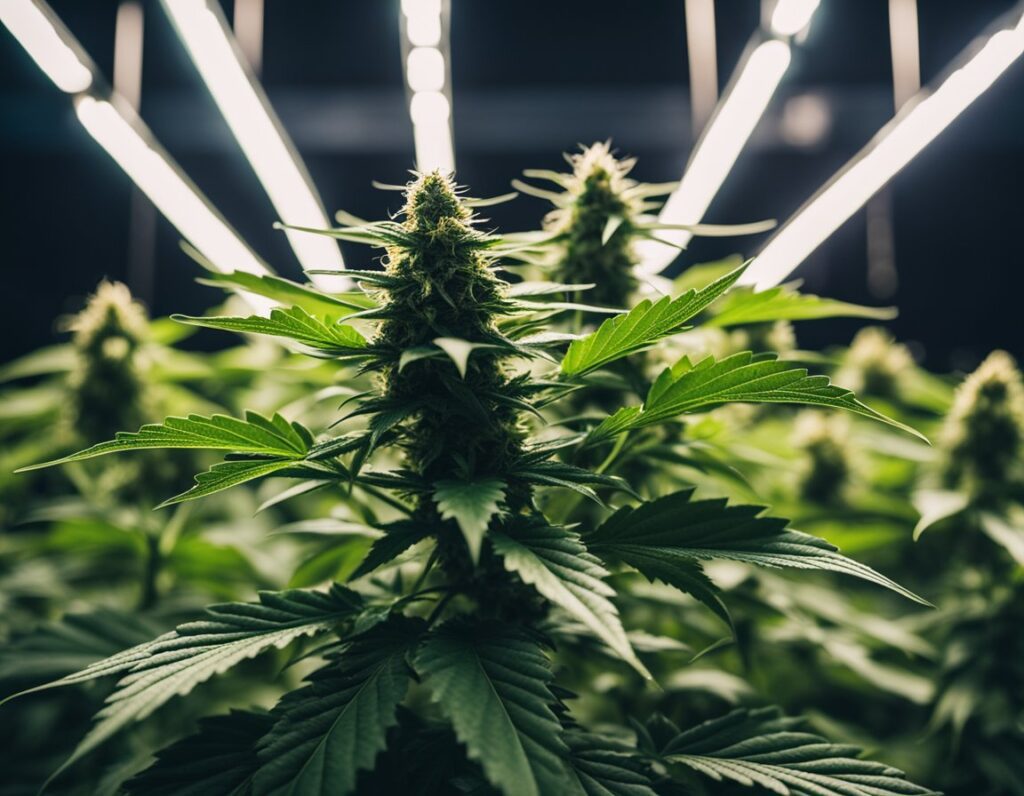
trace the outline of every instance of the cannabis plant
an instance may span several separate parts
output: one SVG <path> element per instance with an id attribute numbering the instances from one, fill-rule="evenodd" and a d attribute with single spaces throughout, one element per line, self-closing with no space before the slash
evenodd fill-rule
<path id="1" fill-rule="evenodd" d="M 382 793 L 629 794 L 726 792 L 740 785 L 793 794 L 928 794 L 890 766 L 861 759 L 849 745 L 833 745 L 772 708 L 743 709 L 684 727 L 657 713 L 674 707 L 656 684 L 675 668 L 623 625 L 613 582 L 643 576 L 691 595 L 721 614 L 725 604 L 702 564 L 710 560 L 845 573 L 919 600 L 899 585 L 758 507 L 702 498 L 689 488 L 641 500 L 633 483 L 589 463 L 597 450 L 610 462 L 634 433 L 733 402 L 806 405 L 841 410 L 893 425 L 846 390 L 789 363 L 749 352 L 677 362 L 660 373 L 642 398 L 569 430 L 546 422 L 570 396 L 603 387 L 604 371 L 683 331 L 734 287 L 742 265 L 701 288 L 636 304 L 584 334 L 568 335 L 551 325 L 561 312 L 599 309 L 557 299 L 580 285 L 505 281 L 507 257 L 538 247 L 538 236 L 499 236 L 481 231 L 473 212 L 488 200 L 467 199 L 445 174 L 421 174 L 407 187 L 400 217 L 323 232 L 384 251 L 383 269 L 349 271 L 363 290 L 333 295 L 281 280 L 257 286 L 284 304 L 265 316 L 179 317 L 186 324 L 281 338 L 367 383 L 322 434 L 281 415 L 171 417 L 47 464 L 70 464 L 128 450 L 176 449 L 222 451 L 226 458 L 197 476 L 194 487 L 163 502 L 169 507 L 272 476 L 295 481 L 280 499 L 313 489 L 332 490 L 340 503 L 364 507 L 362 535 L 373 542 L 344 585 L 261 593 L 257 602 L 212 605 L 203 616 L 34 691 L 116 678 L 112 694 L 64 768 L 157 718 L 166 703 L 264 652 L 288 647 L 294 664 L 308 671 L 307 685 L 284 694 L 269 711 L 253 709 L 243 695 L 235 709 L 203 720 L 195 734 L 166 746 L 149 767 L 124 784 L 129 793 L 377 794 Z M 577 711 L 575 705 L 600 701 L 600 694 L 567 691 L 568 667 L 587 653 L 647 687 L 642 715 L 631 715 L 614 704 Z M 603 507 L 601 520 L 571 525 L 564 493 Z M 225 276 L 221 284 L 251 288 L 251 276 Z"/>

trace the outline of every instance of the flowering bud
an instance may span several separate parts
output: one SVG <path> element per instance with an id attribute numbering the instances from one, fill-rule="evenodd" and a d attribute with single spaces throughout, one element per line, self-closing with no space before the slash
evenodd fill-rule
<path id="1" fill-rule="evenodd" d="M 945 455 L 944 474 L 948 487 L 964 487 L 975 494 L 985 493 L 1019 477 L 1021 445 L 1024 434 L 1024 382 L 1013 358 L 1004 351 L 994 351 L 985 360 L 959 387 L 942 432 L 941 442 Z"/>
<path id="2" fill-rule="evenodd" d="M 857 393 L 893 398 L 898 396 L 901 381 L 906 371 L 914 366 L 914 360 L 906 346 L 895 342 L 894 338 L 881 327 L 867 327 L 858 332 L 845 356 L 843 364 L 836 378 L 837 382 Z"/>

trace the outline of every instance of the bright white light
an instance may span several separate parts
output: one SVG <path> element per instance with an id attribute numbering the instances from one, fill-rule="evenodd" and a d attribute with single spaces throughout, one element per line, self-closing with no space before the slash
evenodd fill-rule
<path id="1" fill-rule="evenodd" d="M 771 29 L 774 34 L 781 36 L 792 36 L 802 31 L 809 25 L 811 19 L 821 0 L 778 0 L 771 19 Z"/>
<path id="2" fill-rule="evenodd" d="M 695 224 L 700 222 L 763 113 L 790 64 L 791 54 L 789 44 L 771 39 L 759 45 L 750 56 L 733 88 L 718 111 L 693 155 L 680 184 L 667 201 L 660 214 L 659 221 L 665 224 Z M 678 254 L 677 248 L 655 241 L 643 240 L 637 247 L 640 262 L 638 269 L 641 274 L 655 274 L 663 270 Z M 657 233 L 659 237 L 679 247 L 686 245 L 693 236 L 686 230 L 663 230 Z"/>
<path id="3" fill-rule="evenodd" d="M 86 95 L 76 99 L 75 105 L 77 116 L 87 131 L 110 155 L 180 233 L 220 270 L 227 272 L 237 270 L 258 274 L 266 273 L 266 269 L 229 226 L 217 216 L 196 190 L 171 163 L 165 153 L 155 150 L 125 117 L 109 102 Z M 262 310 L 274 305 L 268 300 L 247 293 L 246 298 Z"/>
<path id="4" fill-rule="evenodd" d="M 58 32 L 56 18 L 42 9 L 43 4 L 37 4 L 31 0 L 0 0 L 0 19 L 40 68 L 60 90 L 72 94 L 87 90 L 92 84 L 93 78 L 90 68 L 82 62 L 77 52 L 68 45 Z"/>
<path id="5" fill-rule="evenodd" d="M 998 32 L 965 65 L 954 72 L 931 94 L 907 106 L 907 110 L 887 125 L 863 151 L 823 190 L 806 205 L 768 244 L 741 278 L 742 283 L 765 289 L 781 282 L 810 254 L 893 176 L 912 159 L 996 80 L 1024 51 L 1024 18 L 1015 29 Z"/>
<path id="6" fill-rule="evenodd" d="M 409 53 L 407 59 L 407 78 L 410 88 L 415 92 L 439 92 L 444 88 L 446 73 L 444 57 L 436 47 L 415 47 Z"/>
<path id="7" fill-rule="evenodd" d="M 250 77 L 243 65 L 221 18 L 208 7 L 206 0 L 165 0 L 164 4 L 188 52 L 245 155 L 265 189 L 280 219 L 286 224 L 326 229 L 330 223 L 298 159 L 260 89 Z M 336 243 L 331 238 L 286 229 L 289 242 L 302 266 L 307 269 L 342 269 L 343 261 Z M 343 289 L 348 280 L 338 277 L 311 277 L 323 289 Z"/>
<path id="8" fill-rule="evenodd" d="M 419 171 L 428 172 L 436 169 L 444 172 L 454 171 L 454 155 L 450 130 L 450 106 L 447 98 L 442 92 L 416 92 L 410 101 L 410 115 L 413 122 L 417 164 Z"/>
<path id="9" fill-rule="evenodd" d="M 789 98 L 784 105 L 780 122 L 780 133 L 784 140 L 793 146 L 810 147 L 820 142 L 828 132 L 831 125 L 831 115 L 828 104 L 822 97 L 810 93 Z"/>

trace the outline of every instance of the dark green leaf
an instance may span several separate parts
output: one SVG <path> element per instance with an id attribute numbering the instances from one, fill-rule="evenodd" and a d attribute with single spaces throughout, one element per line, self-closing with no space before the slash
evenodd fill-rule
<path id="1" fill-rule="evenodd" d="M 256 743 L 272 728 L 273 720 L 269 714 L 235 710 L 228 714 L 201 719 L 197 732 L 158 752 L 152 765 L 125 783 L 124 789 L 131 796 L 243 796 L 250 792 L 252 777 L 257 768 Z"/>
<path id="2" fill-rule="evenodd" d="M 571 344 L 561 364 L 562 374 L 569 376 L 578 376 L 604 366 L 620 358 L 644 349 L 662 339 L 683 330 L 685 323 L 703 310 L 726 292 L 745 270 L 745 264 L 700 290 L 690 290 L 675 299 L 666 297 L 653 304 L 650 300 L 643 301 L 627 313 L 604 321 L 595 332 Z"/>
<path id="3" fill-rule="evenodd" d="M 834 546 L 822 539 L 787 528 L 788 520 L 762 515 L 764 506 L 730 506 L 725 499 L 691 500 L 694 489 L 688 489 L 635 507 L 622 507 L 585 540 L 589 549 L 600 557 L 616 558 L 634 567 L 649 577 L 661 579 L 673 584 L 679 570 L 684 578 L 693 577 L 693 564 L 702 560 L 727 559 L 761 566 L 825 570 L 847 574 L 881 585 L 917 602 L 928 605 L 926 601 L 867 566 L 841 555 Z"/>
<path id="4" fill-rule="evenodd" d="M 670 741 L 662 751 L 662 760 L 684 766 L 718 782 L 733 782 L 787 796 L 929 796 L 935 792 L 909 782 L 901 771 L 884 764 L 858 759 L 859 749 L 853 746 L 832 744 L 823 737 L 802 731 L 800 719 L 784 718 L 774 707 L 755 710 L 738 710 L 683 732 Z"/>
<path id="5" fill-rule="evenodd" d="M 518 796 L 544 796 L 566 792 L 569 784 L 564 760 L 567 750 L 560 736 L 560 726 L 551 706 L 556 702 L 548 686 L 552 678 L 548 662 L 537 642 L 521 629 L 507 624 L 458 619 L 447 622 L 427 638 L 415 657 L 414 668 L 424 678 L 434 700 L 453 725 L 457 738 L 466 745 L 469 757 L 480 763 L 489 781 L 506 794 Z"/>
<path id="6" fill-rule="evenodd" d="M 527 520 L 509 524 L 490 537 L 495 550 L 502 558 L 507 569 L 516 573 L 525 582 L 536 588 L 538 592 L 577 619 L 643 676 L 650 679 L 651 675 L 637 657 L 622 626 L 617 609 L 610 599 L 616 594 L 604 581 L 608 573 L 593 556 L 588 553 L 578 534 L 563 528 L 552 527 L 543 522 Z"/>
<path id="7" fill-rule="evenodd" d="M 919 432 L 876 411 L 857 400 L 852 392 L 834 385 L 823 375 L 808 375 L 807 370 L 775 359 L 773 355 L 754 356 L 751 352 L 742 352 L 718 361 L 709 356 L 694 366 L 686 359 L 661 374 L 650 390 L 643 407 L 624 407 L 601 423 L 591 436 L 591 441 L 606 439 L 622 432 L 666 421 L 685 413 L 703 411 L 729 403 L 780 403 L 819 406 L 842 409 L 891 425 L 923 439 Z"/>
<path id="8" fill-rule="evenodd" d="M 397 723 L 395 712 L 408 687 L 411 672 L 404 658 L 426 626 L 422 620 L 395 616 L 356 639 L 324 667 L 311 675 L 309 685 L 284 697 L 272 712 L 275 722 L 273 728 L 259 744 L 260 767 L 254 778 L 254 793 L 258 796 L 343 796 L 354 791 L 358 771 L 372 768 L 378 755 L 384 748 L 387 729 Z"/>

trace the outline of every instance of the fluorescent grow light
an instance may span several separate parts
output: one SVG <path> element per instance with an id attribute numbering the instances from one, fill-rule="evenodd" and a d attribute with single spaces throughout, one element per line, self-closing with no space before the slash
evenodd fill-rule
<path id="1" fill-rule="evenodd" d="M 279 217 L 285 224 L 326 229 L 330 223 L 306 171 L 264 93 L 250 71 L 234 41 L 218 6 L 203 0 L 164 0 L 164 6 L 189 54 L 238 143 L 268 195 Z M 307 269 L 343 269 L 343 259 L 336 243 L 332 238 L 286 229 L 289 242 L 301 265 Z M 327 276 L 313 279 L 321 287 L 342 289 L 347 280 Z"/>
<path id="2" fill-rule="evenodd" d="M 932 92 L 923 92 L 876 135 L 874 139 L 795 215 L 768 243 L 740 280 L 761 289 L 777 285 L 889 180 L 950 124 L 1024 53 L 1024 18 L 1018 18 L 1015 27 L 1002 30 L 990 36 L 975 54 L 954 71 Z"/>

